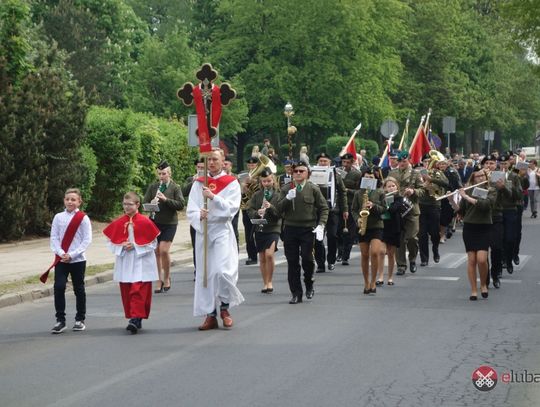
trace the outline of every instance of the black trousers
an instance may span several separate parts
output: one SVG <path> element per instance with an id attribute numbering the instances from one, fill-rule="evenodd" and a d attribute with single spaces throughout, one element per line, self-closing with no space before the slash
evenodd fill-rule
<path id="1" fill-rule="evenodd" d="M 503 209 L 503 224 L 504 228 L 503 241 L 503 259 L 507 264 L 511 264 L 514 254 L 517 238 L 517 209 Z"/>
<path id="2" fill-rule="evenodd" d="M 513 255 L 515 257 L 519 255 L 521 239 L 522 237 L 522 217 L 524 209 L 524 206 L 518 204 L 516 214 L 517 212 L 516 227 L 516 238 Z"/>
<path id="3" fill-rule="evenodd" d="M 300 296 L 303 294 L 303 290 L 301 280 L 301 269 L 304 269 L 304 281 L 307 291 L 313 287 L 313 279 L 315 264 L 313 254 L 315 236 L 312 227 L 303 227 L 285 226 L 283 232 L 283 242 L 284 250 L 288 265 L 288 277 L 289 287 L 292 294 Z M 300 263 L 300 256 L 301 258 L 301 266 Z"/>
<path id="4" fill-rule="evenodd" d="M 429 262 L 429 238 L 431 238 L 433 253 L 438 255 L 439 251 L 440 233 L 439 235 L 440 216 L 441 210 L 438 206 L 420 205 L 419 228 L 419 246 L 420 258 L 422 262 Z"/>
<path id="5" fill-rule="evenodd" d="M 246 247 L 247 254 L 249 259 L 252 260 L 257 261 L 258 258 L 257 253 L 254 236 L 253 226 L 248 215 L 248 211 L 242 209 L 242 216 L 245 233 Z"/>
<path id="6" fill-rule="evenodd" d="M 59 263 L 55 266 L 54 281 L 54 299 L 56 314 L 56 320 L 59 322 L 65 322 L 66 318 L 65 310 L 66 306 L 65 295 L 66 286 L 68 275 L 71 275 L 71 279 L 76 299 L 76 321 L 84 321 L 86 313 L 86 298 L 84 278 L 85 275 L 86 261 L 71 263 Z"/>
<path id="7" fill-rule="evenodd" d="M 503 243 L 504 229 L 503 220 L 502 216 L 494 216 L 490 236 L 491 234 L 490 247 L 490 259 L 491 263 L 490 274 L 493 279 L 497 279 L 502 273 L 503 247 Z"/>
<path id="8" fill-rule="evenodd" d="M 340 213 L 330 211 L 328 217 L 326 227 L 327 249 L 327 254 L 324 242 L 315 240 L 315 258 L 318 269 L 325 269 L 325 259 L 330 264 L 335 264 L 337 251 L 337 236 Z"/>

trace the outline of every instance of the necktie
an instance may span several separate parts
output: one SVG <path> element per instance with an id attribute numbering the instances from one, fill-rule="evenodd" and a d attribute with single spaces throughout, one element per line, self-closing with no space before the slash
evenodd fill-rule
<path id="1" fill-rule="evenodd" d="M 297 192 L 301 192 L 302 190 L 302 185 L 300 184 L 298 184 L 296 188 L 297 190 Z"/>
<path id="2" fill-rule="evenodd" d="M 160 183 L 159 191 L 163 193 L 167 188 L 167 187 L 166 183 L 162 183 L 161 185 Z"/>

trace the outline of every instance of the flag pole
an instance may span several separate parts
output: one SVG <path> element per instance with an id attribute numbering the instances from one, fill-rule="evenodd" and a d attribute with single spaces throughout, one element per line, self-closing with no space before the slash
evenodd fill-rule
<path id="1" fill-rule="evenodd" d="M 341 156 L 344 155 L 347 149 L 348 145 L 352 142 L 354 142 L 354 139 L 356 135 L 361 128 L 362 124 L 360 123 L 359 123 L 354 130 L 353 133 L 350 138 L 346 144 L 342 149 L 339 155 Z M 355 158 L 356 160 L 356 157 Z"/>
<path id="2" fill-rule="evenodd" d="M 404 130 L 402 134 L 402 135 L 398 149 L 398 150 L 402 150 L 403 144 L 406 137 L 408 137 L 408 131 L 410 119 L 409 116 L 408 114 Z"/>

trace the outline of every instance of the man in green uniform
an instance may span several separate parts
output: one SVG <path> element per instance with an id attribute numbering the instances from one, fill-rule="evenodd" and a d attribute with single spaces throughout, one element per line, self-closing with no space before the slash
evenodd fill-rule
<path id="1" fill-rule="evenodd" d="M 405 151 L 398 153 L 398 168 L 389 172 L 389 177 L 393 177 L 399 182 L 400 190 L 400 195 L 408 199 L 412 205 L 412 209 L 407 213 L 403 219 L 403 225 L 401 235 L 400 246 L 397 250 L 396 256 L 397 270 L 397 275 L 404 275 L 407 268 L 406 250 L 409 249 L 409 265 L 411 273 L 415 273 L 417 268 L 415 263 L 418 252 L 419 215 L 420 213 L 418 199 L 424 195 L 423 184 L 419 172 L 413 169 L 408 160 L 409 154 Z"/>
<path id="2" fill-rule="evenodd" d="M 288 265 L 288 280 L 292 297 L 289 304 L 297 304 L 302 302 L 303 292 L 301 281 L 301 269 L 303 267 L 306 298 L 311 299 L 314 294 L 314 281 L 313 276 L 315 265 L 313 254 L 314 240 L 322 241 L 328 216 L 328 205 L 318 186 L 308 180 L 310 174 L 308 164 L 300 161 L 293 166 L 293 183 L 284 186 L 281 190 L 277 208 L 283 219 L 284 226 L 282 234 L 285 254 Z M 300 267 L 300 256 L 303 262 Z"/>
<path id="3" fill-rule="evenodd" d="M 346 189 L 348 208 L 348 213 L 351 213 L 351 206 L 355 192 L 360 189 L 360 185 L 362 176 L 360 172 L 352 166 L 356 158 L 351 154 L 346 153 L 341 157 L 342 167 L 342 178 Z M 348 216 L 346 220 L 344 217 L 343 226 L 338 229 L 343 232 L 342 238 L 343 242 L 342 261 L 342 265 L 349 265 L 350 253 L 352 249 L 356 235 L 356 226 L 352 216 Z M 343 231 L 343 229 L 347 229 L 349 231 Z"/>

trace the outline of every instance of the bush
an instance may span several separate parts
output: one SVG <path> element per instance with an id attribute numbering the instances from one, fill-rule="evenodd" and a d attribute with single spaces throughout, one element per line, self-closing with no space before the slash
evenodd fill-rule
<path id="1" fill-rule="evenodd" d="M 79 151 L 80 157 L 78 164 L 79 168 L 79 172 L 81 175 L 79 182 L 74 186 L 79 188 L 81 192 L 83 200 L 82 210 L 85 210 L 91 198 L 96 179 L 97 165 L 97 159 L 92 148 L 87 145 L 82 145 Z"/>

